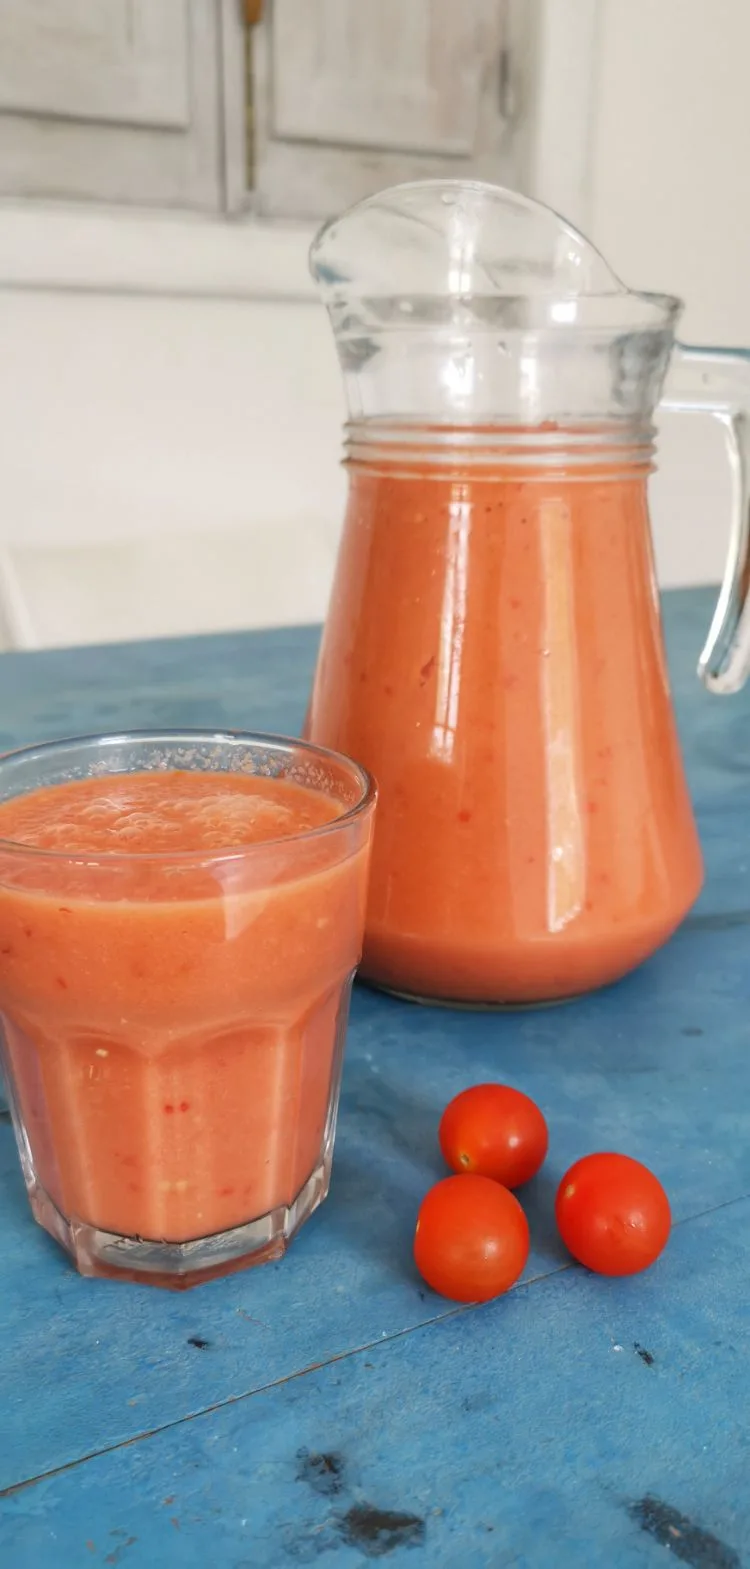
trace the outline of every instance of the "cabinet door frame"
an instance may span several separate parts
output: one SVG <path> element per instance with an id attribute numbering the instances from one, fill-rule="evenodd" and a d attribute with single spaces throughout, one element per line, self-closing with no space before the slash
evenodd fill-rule
<path id="1" fill-rule="evenodd" d="M 529 44 L 533 57 L 520 72 L 528 96 L 527 113 L 521 117 L 525 148 L 525 190 L 557 210 L 586 233 L 593 215 L 593 146 L 595 134 L 596 98 L 603 8 L 607 0 L 529 0 L 535 11 Z M 527 0 L 512 0 L 513 7 L 524 12 Z"/>

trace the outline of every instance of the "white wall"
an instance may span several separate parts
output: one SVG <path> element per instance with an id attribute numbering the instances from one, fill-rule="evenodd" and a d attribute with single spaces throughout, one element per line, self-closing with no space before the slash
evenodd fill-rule
<path id="1" fill-rule="evenodd" d="M 592 235 L 620 275 L 631 285 L 678 293 L 685 301 L 684 336 L 717 344 L 750 343 L 750 3 L 746 0 L 602 0 L 593 149 Z"/>
<path id="2" fill-rule="evenodd" d="M 3 539 L 28 545 L 57 539 L 61 544 L 283 524 L 293 518 L 329 521 L 332 508 L 340 509 L 340 378 L 325 313 L 316 304 L 47 292 L 0 293 L 0 388 L 2 416 Z"/>
<path id="3" fill-rule="evenodd" d="M 342 406 L 340 379 L 327 319 L 317 303 L 114 294 L 0 291 L 0 471 L 0 642 L 29 646 L 319 620 L 324 615 L 344 502 L 340 463 Z"/>
<path id="4" fill-rule="evenodd" d="M 630 285 L 679 294 L 687 304 L 680 334 L 686 340 L 727 346 L 750 342 L 750 0 L 601 0 L 598 69 L 592 137 L 591 235 L 620 276 Z M 658 474 L 652 486 L 652 506 L 661 577 L 671 583 L 717 580 L 720 574 L 728 525 L 729 481 L 721 434 L 714 421 L 689 415 L 687 439 L 675 417 L 665 421 Z"/>

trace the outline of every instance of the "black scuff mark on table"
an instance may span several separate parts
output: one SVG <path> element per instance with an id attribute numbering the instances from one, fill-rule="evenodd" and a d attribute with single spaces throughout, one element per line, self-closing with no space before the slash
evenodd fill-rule
<path id="1" fill-rule="evenodd" d="M 688 917 L 683 924 L 683 929 L 693 931 L 722 931 L 750 925 L 750 910 L 739 910 L 739 911 L 696 913 Z"/>
<path id="2" fill-rule="evenodd" d="M 196 1349 L 203 1350 L 210 1348 L 210 1341 L 199 1336 L 192 1336 L 188 1338 L 187 1344 Z"/>
<path id="3" fill-rule="evenodd" d="M 340 1493 L 344 1485 L 344 1474 L 345 1466 L 344 1457 L 336 1451 L 311 1451 L 300 1449 L 297 1455 L 298 1464 L 297 1479 L 309 1485 L 315 1492 L 324 1496 L 335 1496 Z"/>
<path id="4" fill-rule="evenodd" d="M 649 1367 L 654 1365 L 655 1359 L 653 1353 L 637 1342 L 634 1342 L 634 1350 L 644 1363 Z"/>
<path id="5" fill-rule="evenodd" d="M 674 1507 L 650 1494 L 628 1505 L 628 1512 L 632 1520 L 648 1535 L 691 1569 L 742 1569 L 740 1557 L 734 1549 L 681 1513 Z"/>
<path id="6" fill-rule="evenodd" d="M 380 1509 L 368 1503 L 353 1505 L 339 1523 L 340 1533 L 346 1545 L 356 1548 L 366 1557 L 373 1558 L 383 1557 L 398 1549 L 423 1546 L 425 1538 L 425 1525 L 422 1516 L 406 1512 Z"/>
<path id="7" fill-rule="evenodd" d="M 133 1535 L 126 1536 L 124 1532 L 120 1530 L 110 1531 L 110 1536 L 125 1536 L 125 1541 L 119 1542 L 117 1546 L 109 1553 L 104 1557 L 104 1564 L 112 1566 L 117 1566 L 121 1564 L 125 1552 L 138 1541 L 137 1537 Z"/>

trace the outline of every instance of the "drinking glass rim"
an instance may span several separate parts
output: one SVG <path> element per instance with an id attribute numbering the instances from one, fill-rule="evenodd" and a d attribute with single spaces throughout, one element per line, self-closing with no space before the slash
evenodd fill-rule
<path id="1" fill-rule="evenodd" d="M 249 746 L 301 750 L 313 758 L 344 765 L 353 772 L 360 785 L 360 794 L 357 800 L 328 823 L 246 845 L 205 848 L 201 850 L 144 852 L 136 851 L 66 851 L 36 846 L 0 836 L 0 853 L 80 866 L 114 865 L 118 863 L 178 863 L 182 866 L 235 862 L 279 846 L 315 840 L 335 833 L 355 820 L 375 804 L 377 793 L 375 780 L 368 770 L 346 754 L 299 738 L 274 732 L 231 730 L 218 731 L 188 727 L 87 733 L 16 747 L 0 754 L 0 778 L 7 763 L 20 759 L 48 756 L 66 748 L 102 743 L 123 745 L 134 742 L 176 742 L 243 743 Z M 115 770 L 92 777 L 125 778 L 139 770 Z M 30 795 L 41 789 L 55 789 L 56 785 L 40 783 L 22 794 Z M 146 770 L 142 772 L 194 772 L 189 769 Z M 239 770 L 218 770 L 246 778 Z"/>

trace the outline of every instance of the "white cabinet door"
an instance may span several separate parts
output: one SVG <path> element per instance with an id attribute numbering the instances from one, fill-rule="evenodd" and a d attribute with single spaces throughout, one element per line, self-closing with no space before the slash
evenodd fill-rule
<path id="1" fill-rule="evenodd" d="M 320 218 L 397 181 L 449 175 L 482 178 L 541 194 L 576 218 L 585 218 L 594 37 L 600 0 L 256 0 L 263 20 L 250 30 L 248 51 L 243 0 L 0 0 L 0 196 L 71 199 L 229 211 L 253 210 L 268 217 Z"/>
<path id="2" fill-rule="evenodd" d="M 219 10 L 214 0 L 0 0 L 0 194 L 82 198 L 215 208 L 222 205 L 222 110 Z"/>
<path id="3" fill-rule="evenodd" d="M 516 170 L 513 130 L 507 110 L 507 63 L 510 44 L 508 0 L 300 0 L 270 0 L 265 20 L 254 36 L 256 161 L 255 184 L 260 211 L 270 214 L 322 216 L 371 191 L 398 180 L 441 174 L 475 174 L 511 184 Z"/>

